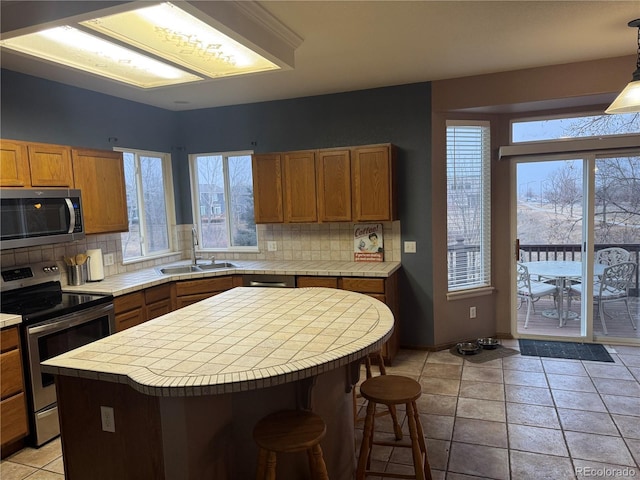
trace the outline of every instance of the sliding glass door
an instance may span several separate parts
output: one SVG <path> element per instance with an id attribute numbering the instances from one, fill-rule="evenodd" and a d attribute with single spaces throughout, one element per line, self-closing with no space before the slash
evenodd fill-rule
<path id="1" fill-rule="evenodd" d="M 631 155 L 597 155 L 595 159 L 593 235 L 594 241 L 594 263 L 598 280 L 594 287 L 593 333 L 595 338 L 602 341 L 608 338 L 616 338 L 626 341 L 640 342 L 640 334 L 637 328 L 640 317 L 640 300 L 638 267 L 640 262 L 640 153 Z"/>
<path id="2" fill-rule="evenodd" d="M 519 336 L 552 337 L 583 339 L 587 334 L 587 325 L 583 311 L 585 294 L 578 295 L 573 286 L 578 285 L 585 274 L 583 248 L 585 244 L 584 158 L 553 158 L 549 157 L 535 162 L 519 162 L 516 166 L 517 197 L 516 201 L 517 277 L 516 284 L 517 312 L 516 330 Z"/>
<path id="3" fill-rule="evenodd" d="M 637 329 L 640 313 L 638 274 L 640 247 L 640 154 L 610 155 L 589 152 L 576 156 L 549 156 L 531 161 L 518 161 L 515 166 L 516 245 L 518 249 L 515 269 L 518 273 L 514 287 L 517 291 L 513 325 L 519 337 L 540 337 L 566 340 L 640 342 L 640 335 Z"/>

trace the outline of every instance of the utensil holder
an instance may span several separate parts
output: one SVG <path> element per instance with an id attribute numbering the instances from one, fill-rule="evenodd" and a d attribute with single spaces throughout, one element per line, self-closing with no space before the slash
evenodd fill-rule
<path id="1" fill-rule="evenodd" d="M 77 286 L 85 284 L 87 277 L 87 271 L 86 264 L 77 265 L 69 266 L 67 268 L 68 284 L 72 286 Z"/>

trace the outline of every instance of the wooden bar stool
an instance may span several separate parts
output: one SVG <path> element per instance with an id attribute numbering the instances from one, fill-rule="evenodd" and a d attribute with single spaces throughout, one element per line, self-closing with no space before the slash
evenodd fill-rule
<path id="1" fill-rule="evenodd" d="M 356 474 L 356 480 L 364 480 L 367 475 L 398 478 L 413 478 L 420 480 L 432 479 L 430 467 L 427 455 L 423 429 L 420 420 L 416 402 L 421 395 L 421 385 L 416 381 L 407 377 L 395 375 L 381 375 L 366 380 L 360 387 L 361 394 L 368 402 L 363 434 Z M 388 406 L 393 406 L 402 404 L 406 406 L 407 421 L 409 429 L 410 444 L 401 443 L 374 441 L 375 408 L 378 403 Z M 414 467 L 414 477 L 409 475 L 374 471 L 370 470 L 371 452 L 374 445 L 411 448 Z"/>
<path id="2" fill-rule="evenodd" d="M 366 378 L 369 379 L 373 377 L 372 370 L 372 359 L 375 360 L 378 366 L 380 375 L 386 375 L 386 370 L 381 352 L 379 349 L 378 351 L 370 353 L 365 359 Z M 401 440 L 403 437 L 402 429 L 398 422 L 396 410 L 394 405 L 388 405 L 386 411 L 376 412 L 375 416 L 391 415 L 393 424 L 394 432 L 396 440 Z M 358 412 L 357 403 L 357 398 L 362 397 L 362 395 L 356 393 L 355 386 L 353 389 L 353 401 L 354 425 L 366 418 L 364 417 L 359 417 L 357 413 Z"/>
<path id="3" fill-rule="evenodd" d="M 319 443 L 326 433 L 326 426 L 321 417 L 309 411 L 293 410 L 285 410 L 268 415 L 260 420 L 254 428 L 253 437 L 259 448 L 257 475 L 257 480 L 276 480 L 276 453 L 292 453 L 302 451 L 307 451 L 310 470 L 312 480 L 328 480 L 328 475 L 321 448 Z"/>

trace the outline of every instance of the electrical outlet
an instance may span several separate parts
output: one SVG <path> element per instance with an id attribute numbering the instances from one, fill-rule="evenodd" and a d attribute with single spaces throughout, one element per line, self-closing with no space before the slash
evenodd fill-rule
<path id="1" fill-rule="evenodd" d="M 469 310 L 469 318 L 476 318 L 477 311 L 475 306 L 471 306 Z"/>
<path id="2" fill-rule="evenodd" d="M 404 244 L 404 253 L 416 253 L 416 242 L 414 241 L 405 241 Z"/>
<path id="3" fill-rule="evenodd" d="M 107 266 L 113 265 L 115 262 L 114 254 L 112 253 L 108 253 L 110 254 L 105 254 L 103 255 L 104 265 Z"/>
<path id="4" fill-rule="evenodd" d="M 267 244 L 267 248 L 269 252 L 277 251 L 277 242 L 275 241 L 268 241 Z"/>
<path id="5" fill-rule="evenodd" d="M 115 424 L 114 411 L 113 407 L 101 406 L 100 408 L 101 412 L 102 430 L 108 432 L 115 433 Z"/>

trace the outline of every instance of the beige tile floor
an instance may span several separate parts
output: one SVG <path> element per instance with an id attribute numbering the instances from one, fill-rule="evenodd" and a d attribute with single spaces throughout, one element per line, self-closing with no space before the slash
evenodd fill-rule
<path id="1" fill-rule="evenodd" d="M 407 375 L 421 382 L 423 394 L 417 402 L 426 437 L 428 453 L 434 479 L 460 480 L 465 479 L 555 480 L 591 478 L 631 478 L 640 476 L 640 347 L 608 347 L 616 363 L 552 359 L 516 355 L 483 363 L 473 363 L 444 351 L 432 353 L 403 350 L 387 373 Z M 375 470 L 412 473 L 411 460 L 408 449 L 380 447 L 374 451 L 373 461 Z M 376 418 L 376 429 L 385 440 L 393 439 L 390 416 Z M 517 340 L 505 340 L 503 346 L 518 349 Z M 360 415 L 364 415 L 364 404 L 360 401 Z M 403 431 L 409 432 L 402 417 Z M 360 423 L 357 438 L 361 436 Z"/>
<path id="2" fill-rule="evenodd" d="M 590 478 L 640 478 L 640 347 L 609 347 L 616 363 L 607 363 L 525 357 L 517 355 L 479 364 L 470 362 L 444 351 L 428 353 L 422 351 L 402 350 L 387 373 L 411 376 L 422 384 L 423 394 L 418 401 L 434 478 L 451 480 L 490 479 L 530 480 L 550 479 L 557 480 Z M 37 450 L 25 448 L 0 463 L 0 479 L 5 480 L 64 480 L 60 440 L 56 440 Z M 407 449 L 379 446 L 374 452 L 374 468 L 401 473 L 411 473 L 411 460 Z M 381 437 L 388 436 L 392 427 L 387 416 L 376 419 L 376 427 Z M 517 341 L 503 341 L 504 346 L 517 349 Z M 356 432 L 358 440 L 361 435 L 361 422 Z M 402 429 L 407 430 L 401 411 Z"/>

